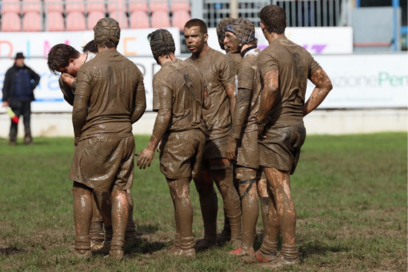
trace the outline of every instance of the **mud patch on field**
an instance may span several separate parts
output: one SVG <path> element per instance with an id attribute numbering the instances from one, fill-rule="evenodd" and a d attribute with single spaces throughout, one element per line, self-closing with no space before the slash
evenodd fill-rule
<path id="1" fill-rule="evenodd" d="M 8 255 L 12 255 L 17 254 L 21 252 L 24 252 L 24 250 L 17 249 L 16 247 L 11 246 L 7 247 L 7 246 L 0 245 L 0 254 Z"/>

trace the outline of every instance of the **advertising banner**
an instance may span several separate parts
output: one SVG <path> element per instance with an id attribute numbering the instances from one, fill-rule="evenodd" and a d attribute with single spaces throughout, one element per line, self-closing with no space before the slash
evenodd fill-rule
<path id="1" fill-rule="evenodd" d="M 326 99 L 318 108 L 323 109 L 374 108 L 406 108 L 408 103 L 408 54 L 354 54 L 352 55 L 314 55 L 315 59 L 324 69 L 332 80 L 333 88 Z M 26 59 L 26 63 L 41 76 L 40 84 L 35 91 L 36 101 L 32 103 L 32 112 L 71 112 L 72 107 L 64 101 L 58 83 L 58 78 L 49 71 L 45 59 Z M 152 83 L 153 75 L 161 68 L 152 57 L 129 57 L 139 68 L 143 74 L 147 97 L 147 110 L 152 110 Z M 8 68 L 13 65 L 13 60 L 3 59 L 0 68 L 0 90 L 3 86 L 4 75 Z M 306 97 L 310 96 L 314 86 L 309 81 Z M 0 113 L 5 111 L 1 108 Z"/>
<path id="2" fill-rule="evenodd" d="M 286 37 L 296 43 L 302 46 L 312 54 L 349 54 L 353 53 L 353 33 L 351 27 L 287 27 L 285 31 Z M 209 37 L 208 42 L 209 46 L 217 50 L 221 51 L 215 28 L 212 28 L 207 30 Z M 255 35 L 258 40 L 258 48 L 263 49 L 268 46 L 268 42 L 265 38 L 260 27 L 255 29 L 256 34 Z"/>
<path id="3" fill-rule="evenodd" d="M 364 54 L 342 55 L 321 55 L 315 56 L 316 61 L 320 64 L 327 73 L 331 80 L 333 85 L 333 89 L 319 108 L 393 108 L 408 107 L 408 54 L 402 53 L 400 54 Z M 306 97 L 309 97 L 313 89 L 313 84 L 309 81 Z"/>
<path id="4" fill-rule="evenodd" d="M 0 36 L 0 57 L 9 57 L 14 58 L 16 52 L 23 52 L 28 59 L 32 56 L 39 57 L 43 56 L 46 57 L 51 47 L 57 44 L 62 43 L 68 44 L 79 50 L 87 43 L 92 40 L 94 37 L 93 31 L 81 31 L 79 32 L 38 32 L 34 33 L 30 32 L 24 33 L 12 33 L 2 32 Z M 152 56 L 150 46 L 146 35 L 157 29 L 133 29 L 131 30 L 121 30 L 121 38 L 117 49 L 121 53 L 127 56 Z M 176 46 L 176 54 L 180 55 L 180 33 L 178 28 L 167 28 L 173 35 Z"/>

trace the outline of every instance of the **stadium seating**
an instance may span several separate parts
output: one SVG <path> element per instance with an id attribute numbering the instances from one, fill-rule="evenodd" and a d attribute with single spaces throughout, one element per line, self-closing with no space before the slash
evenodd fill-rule
<path id="1" fill-rule="evenodd" d="M 66 17 L 66 30 L 69 31 L 82 31 L 86 30 L 85 22 L 85 18 L 83 13 L 78 11 L 73 11 L 69 13 L 68 13 Z"/>
<path id="2" fill-rule="evenodd" d="M 2 0 L 2 9 L 1 9 L 3 14 L 10 12 L 16 13 L 20 13 L 20 1 L 18 0 Z"/>
<path id="3" fill-rule="evenodd" d="M 149 28 L 150 26 L 149 21 L 149 17 L 146 11 L 133 11 L 130 15 L 130 27 L 133 28 Z"/>
<path id="4" fill-rule="evenodd" d="M 67 3 L 65 4 L 66 8 L 66 12 L 69 14 L 71 12 L 80 12 L 84 13 L 85 11 L 85 3 L 83 1 L 79 2 L 77 1 L 79 0 L 70 0 L 65 2 Z"/>
<path id="5" fill-rule="evenodd" d="M 104 12 L 96 11 L 91 11 L 88 13 L 87 22 L 87 28 L 88 30 L 92 30 L 93 28 L 100 19 L 105 17 L 105 13 Z"/>
<path id="6" fill-rule="evenodd" d="M 87 12 L 101 12 L 105 13 L 106 8 L 105 7 L 105 3 L 101 1 L 89 0 L 88 1 L 86 5 Z"/>
<path id="7" fill-rule="evenodd" d="M 177 27 L 182 31 L 186 21 L 190 20 L 190 0 L 122 0 L 103 2 L 106 0 L 87 0 L 83 1 L 79 0 L 0 0 L 1 6 L 1 30 L 6 31 L 75 31 L 92 30 L 98 20 L 107 16 L 114 18 L 118 21 L 122 29 L 135 28 L 156 28 Z"/>
<path id="8" fill-rule="evenodd" d="M 179 28 L 182 32 L 184 29 L 184 27 L 185 23 L 191 19 L 191 17 L 188 11 L 184 10 L 178 10 L 173 12 L 172 21 L 172 26 L 175 27 Z"/>
<path id="9" fill-rule="evenodd" d="M 151 16 L 151 27 L 154 28 L 163 28 L 170 27 L 170 20 L 169 15 L 167 11 L 159 10 L 157 10 L 153 12 Z"/>
<path id="10" fill-rule="evenodd" d="M 109 1 L 108 6 L 108 12 L 111 13 L 116 11 L 127 12 L 126 3 L 126 1 L 124 0 L 118 0 L 114 1 Z"/>
<path id="11" fill-rule="evenodd" d="M 8 13 L 3 13 L 2 18 L 2 31 L 5 32 L 17 32 L 21 31 L 21 20 L 20 15 L 14 12 L 6 12 Z"/>
<path id="12" fill-rule="evenodd" d="M 116 10 L 118 11 L 110 12 L 109 17 L 110 17 L 118 21 L 119 25 L 121 29 L 128 29 L 129 25 L 128 23 L 128 19 L 125 13 L 122 11 Z"/>
<path id="13" fill-rule="evenodd" d="M 42 19 L 40 13 L 33 11 L 35 12 L 26 12 L 24 15 L 22 23 L 22 31 L 27 32 L 38 32 L 42 30 Z"/>
<path id="14" fill-rule="evenodd" d="M 24 0 L 22 4 L 22 12 L 23 14 L 29 12 L 37 12 L 39 15 L 42 11 L 41 12 L 42 2 L 41 0 Z"/>
<path id="15" fill-rule="evenodd" d="M 188 0 L 173 0 L 175 1 L 171 1 L 171 9 L 173 12 L 178 11 L 190 11 L 190 4 Z"/>
<path id="16" fill-rule="evenodd" d="M 61 13 L 59 12 L 52 11 L 47 13 L 47 28 L 44 28 L 47 30 L 48 27 L 48 31 L 64 31 L 65 29 L 64 23 L 64 19 Z"/>
<path id="17" fill-rule="evenodd" d="M 145 0 L 132 0 L 130 1 L 129 2 L 129 12 L 132 12 L 130 13 L 137 11 L 148 13 L 148 6 Z"/>
<path id="18" fill-rule="evenodd" d="M 160 11 L 164 11 L 168 12 L 168 5 L 167 0 L 151 0 L 150 3 L 150 10 L 153 12 Z"/>
<path id="19" fill-rule="evenodd" d="M 63 2 L 62 0 L 44 0 L 44 6 L 45 4 L 44 10 L 46 13 L 53 12 L 60 12 L 61 14 L 64 13 L 64 9 Z"/>

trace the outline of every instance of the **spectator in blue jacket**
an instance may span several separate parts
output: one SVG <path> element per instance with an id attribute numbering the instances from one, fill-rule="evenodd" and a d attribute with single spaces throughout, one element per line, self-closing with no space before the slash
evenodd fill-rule
<path id="1" fill-rule="evenodd" d="M 25 131 L 24 142 L 27 146 L 33 144 L 30 125 L 31 105 L 31 101 L 35 100 L 33 92 L 40 80 L 40 76 L 29 67 L 25 65 L 24 60 L 25 58 L 22 52 L 17 52 L 14 65 L 6 72 L 2 92 L 3 90 L 3 107 L 10 107 L 16 115 L 18 117 L 23 116 L 24 125 Z M 9 138 L 9 145 L 16 145 L 18 124 L 11 122 Z"/>

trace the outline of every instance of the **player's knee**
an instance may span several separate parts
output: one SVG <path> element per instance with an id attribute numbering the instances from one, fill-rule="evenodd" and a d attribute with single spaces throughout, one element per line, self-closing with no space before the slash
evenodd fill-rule
<path id="1" fill-rule="evenodd" d="M 213 192 L 214 190 L 213 180 L 212 179 L 211 172 L 207 170 L 203 170 L 205 171 L 200 171 L 200 172 L 196 178 L 194 180 L 195 185 L 197 190 L 200 195 L 203 194 L 208 194 Z"/>

